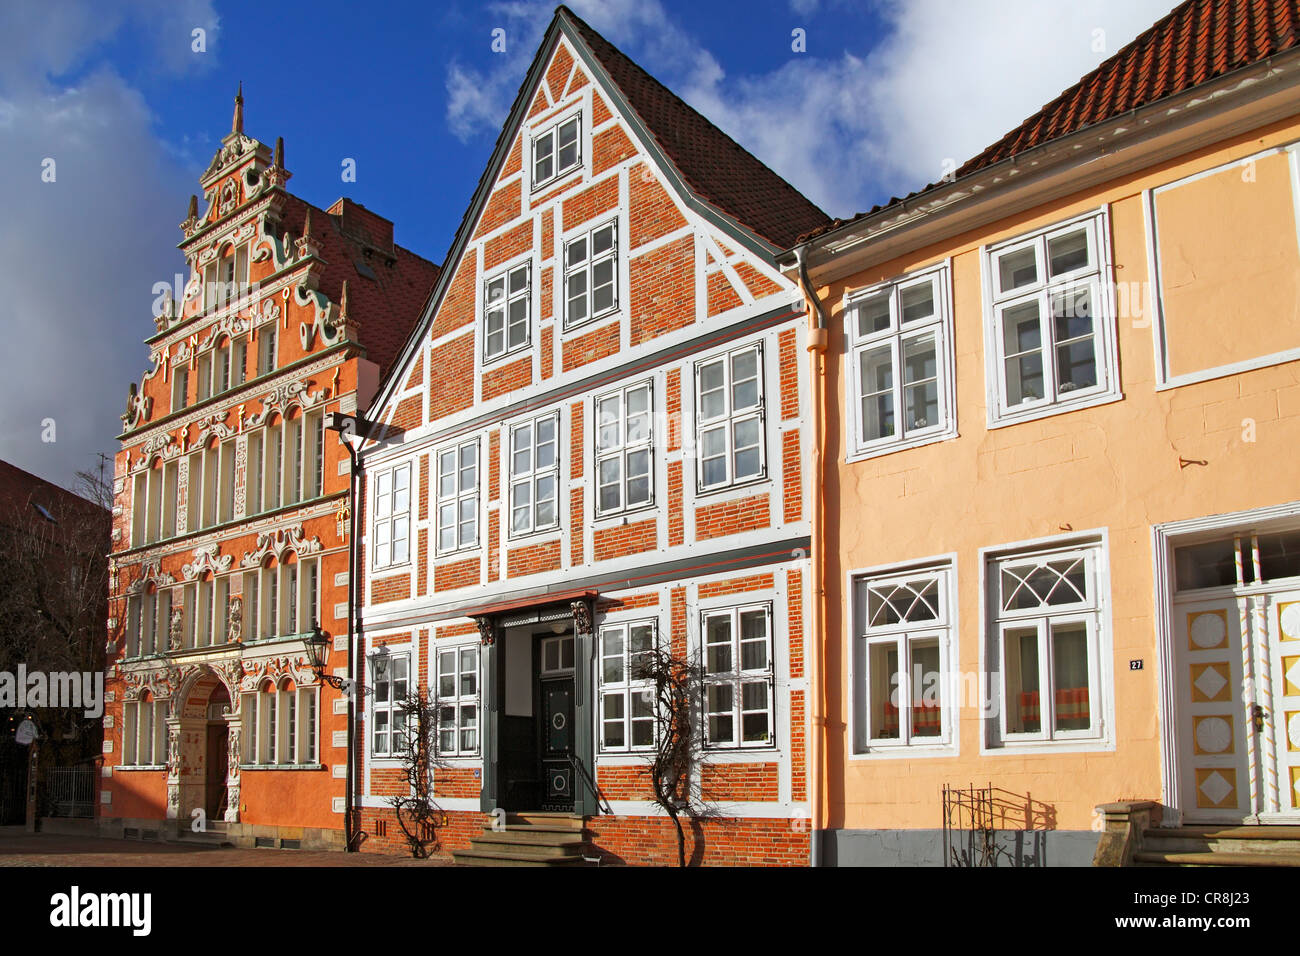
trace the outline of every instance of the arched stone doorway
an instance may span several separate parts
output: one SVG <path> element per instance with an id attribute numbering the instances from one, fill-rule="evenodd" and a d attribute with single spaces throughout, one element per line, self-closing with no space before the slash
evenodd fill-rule
<path id="1" fill-rule="evenodd" d="M 179 818 L 184 826 L 199 818 L 198 810 L 206 822 L 237 822 L 239 818 L 239 766 L 240 762 L 239 717 L 236 711 L 238 696 L 216 671 L 207 666 L 199 666 L 184 677 L 169 721 L 170 757 L 168 767 L 169 817 Z"/>

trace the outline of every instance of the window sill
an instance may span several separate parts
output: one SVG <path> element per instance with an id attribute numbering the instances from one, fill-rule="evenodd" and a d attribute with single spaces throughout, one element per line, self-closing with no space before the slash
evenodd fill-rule
<path id="1" fill-rule="evenodd" d="M 114 773 L 121 772 L 132 772 L 141 771 L 150 772 L 167 771 L 166 764 L 156 765 L 133 765 L 111 765 Z"/>
<path id="2" fill-rule="evenodd" d="M 570 179 L 575 182 L 580 181 L 585 170 L 581 161 L 579 164 L 540 182 L 533 182 L 530 178 L 529 191 L 529 197 L 530 203 L 537 198 L 537 194 L 553 188 L 565 185 L 570 185 Z"/>
<path id="3" fill-rule="evenodd" d="M 435 566 L 439 564 L 454 560 L 461 559 L 481 553 L 483 546 L 479 541 L 475 543 L 444 551 L 437 551 L 434 555 L 433 559 Z"/>
<path id="4" fill-rule="evenodd" d="M 741 491 L 755 487 L 771 480 L 765 471 L 758 476 L 723 485 L 711 486 L 707 488 L 701 488 L 697 483 L 695 495 L 696 499 L 719 495 L 731 491 Z"/>
<path id="5" fill-rule="evenodd" d="M 502 365 L 512 358 L 529 355 L 532 346 L 531 337 L 525 343 L 514 348 L 493 356 L 484 355 L 481 362 L 481 369 L 487 371 L 490 367 Z M 484 321 L 480 316 L 480 322 Z"/>
<path id="6" fill-rule="evenodd" d="M 859 447 L 847 452 L 844 458 L 846 464 L 869 460 L 908 450 L 955 439 L 959 437 L 956 427 L 946 427 L 941 431 L 910 439 L 886 444 Z"/>
<path id="7" fill-rule="evenodd" d="M 1120 401 L 1125 397 L 1121 391 L 1109 391 L 1107 392 L 1068 402 L 1060 402 L 1044 406 L 1037 406 L 1031 410 L 1017 412 L 1013 410 L 1005 412 L 995 419 L 991 416 L 986 426 L 989 430 L 1018 424 Z"/>
<path id="8" fill-rule="evenodd" d="M 575 338 L 607 325 L 614 325 L 625 316 L 620 306 L 615 307 L 599 314 L 587 318 L 577 322 L 569 322 L 563 319 L 560 323 L 560 338 L 562 342 Z"/>
<path id="9" fill-rule="evenodd" d="M 860 751 L 850 752 L 849 761 L 871 761 L 895 759 L 921 759 L 958 756 L 958 750 L 955 744 L 950 742 L 942 744 L 880 745 Z"/>
<path id="10" fill-rule="evenodd" d="M 556 540 L 560 540 L 562 530 L 560 525 L 549 527 L 531 531 L 515 533 L 511 532 L 507 534 L 505 541 L 506 545 L 519 542 L 530 543 L 540 543 L 537 541 L 531 541 L 528 539 L 537 539 L 545 537 L 547 535 L 557 535 Z"/>
<path id="11" fill-rule="evenodd" d="M 602 530 L 612 527 L 617 527 L 630 523 L 634 520 L 642 520 L 647 517 L 657 517 L 655 503 L 652 499 L 649 503 L 635 506 L 635 508 L 594 515 L 591 524 L 592 530 Z"/>
<path id="12" fill-rule="evenodd" d="M 980 756 L 995 756 L 1001 754 L 1038 754 L 1103 752 L 1114 751 L 1115 745 L 1113 740 L 1102 738 L 1068 738 L 1057 740 L 1003 741 L 996 744 L 981 744 Z"/>
<path id="13" fill-rule="evenodd" d="M 312 764 L 240 764 L 240 771 L 318 771 L 327 769 L 324 764 L 316 763 Z"/>

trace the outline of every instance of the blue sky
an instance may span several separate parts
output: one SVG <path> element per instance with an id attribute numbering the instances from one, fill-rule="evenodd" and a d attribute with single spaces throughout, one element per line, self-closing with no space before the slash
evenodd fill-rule
<path id="1" fill-rule="evenodd" d="M 235 86 L 244 81 L 247 133 L 268 143 L 283 135 L 292 191 L 321 206 L 345 195 L 394 220 L 397 242 L 438 262 L 445 254 L 555 5 L 521 0 L 440 3 L 260 2 L 225 0 L 7 0 L 0 8 L 0 274 L 0 325 L 10 358 L 0 385 L 0 458 L 63 485 L 115 448 L 127 387 L 145 371 L 153 285 L 182 267 L 175 246 L 188 197 L 229 125 Z M 929 182 L 992 142 L 1173 7 L 1171 0 L 574 0 L 578 14 L 831 214 L 844 216 Z M 356 182 L 341 181 L 343 160 L 356 160 Z M 506 52 L 492 52 L 493 29 L 505 30 Z M 49 183 L 40 176 L 50 158 L 58 175 Z M 204 51 L 193 50 L 195 29 L 204 30 Z M 795 30 L 802 30 L 805 50 L 795 51 Z"/>

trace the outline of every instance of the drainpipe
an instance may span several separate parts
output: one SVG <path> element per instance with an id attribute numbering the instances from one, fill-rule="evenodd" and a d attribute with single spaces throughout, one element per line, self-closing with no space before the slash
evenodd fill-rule
<path id="1" fill-rule="evenodd" d="M 350 502 L 349 529 L 348 608 L 347 612 L 348 636 L 347 677 L 351 691 L 348 696 L 345 813 L 345 852 L 356 852 L 356 833 L 354 829 L 353 799 L 355 788 L 355 743 L 354 738 L 355 716 L 354 710 L 358 689 L 353 666 L 356 636 L 360 634 L 359 620 L 354 631 L 356 582 L 357 528 L 358 507 L 357 494 L 359 463 L 356 451 L 351 442 L 344 438 L 343 443 L 350 457 L 350 479 L 349 496 Z"/>
<path id="2" fill-rule="evenodd" d="M 828 336 L 826 317 L 808 274 L 806 262 L 806 247 L 801 246 L 795 249 L 800 287 L 809 308 L 810 325 L 808 343 L 812 415 L 811 444 L 811 494 L 810 576 L 811 612 L 806 651 L 811 712 L 809 723 L 808 789 L 810 805 L 810 866 L 821 866 L 821 841 L 819 835 L 822 825 L 822 748 L 825 724 L 822 687 L 822 647 L 824 623 L 823 458 L 823 439 L 825 392 L 824 361 Z"/>

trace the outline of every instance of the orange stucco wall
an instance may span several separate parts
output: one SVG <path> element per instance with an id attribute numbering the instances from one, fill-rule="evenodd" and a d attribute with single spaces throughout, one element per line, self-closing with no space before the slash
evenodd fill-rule
<path id="1" fill-rule="evenodd" d="M 1026 795 L 1050 809 L 1058 829 L 1089 829 L 1096 804 L 1127 798 L 1162 798 L 1151 526 L 1156 523 L 1300 500 L 1300 477 L 1291 463 L 1300 440 L 1300 363 L 1294 362 L 1157 392 L 1151 310 L 1145 294 L 1120 297 L 1135 304 L 1116 319 L 1122 400 L 997 429 L 988 429 L 981 247 L 1109 205 L 1116 281 L 1144 291 L 1149 274 L 1143 190 L 1300 138 L 1300 120 L 1215 145 L 1179 160 L 872 268 L 817 291 L 830 310 L 826 491 L 827 627 L 826 827 L 831 828 L 939 828 L 942 785 L 989 784 Z M 959 711 L 956 755 L 913 758 L 852 757 L 848 574 L 855 570 L 952 553 L 956 555 L 956 665 L 963 674 L 979 674 L 983 624 L 979 549 L 1062 534 L 1068 529 L 1108 531 L 1113 654 L 1101 664 L 1114 696 L 1113 752 L 1027 754 L 1004 750 L 981 755 L 984 725 L 973 704 Z M 958 437 L 846 465 L 844 293 L 947 259 L 952 259 Z M 1235 283 L 1239 303 L 1249 304 L 1260 278 L 1244 273 L 1215 279 Z M 1275 206 L 1290 208 L 1289 182 L 1261 174 L 1258 188 L 1273 189 Z M 1239 317 L 1272 326 L 1278 317 L 1246 305 Z M 1208 463 L 1179 467 L 1179 456 Z M 1130 659 L 1144 660 L 1143 670 L 1129 670 Z"/>

